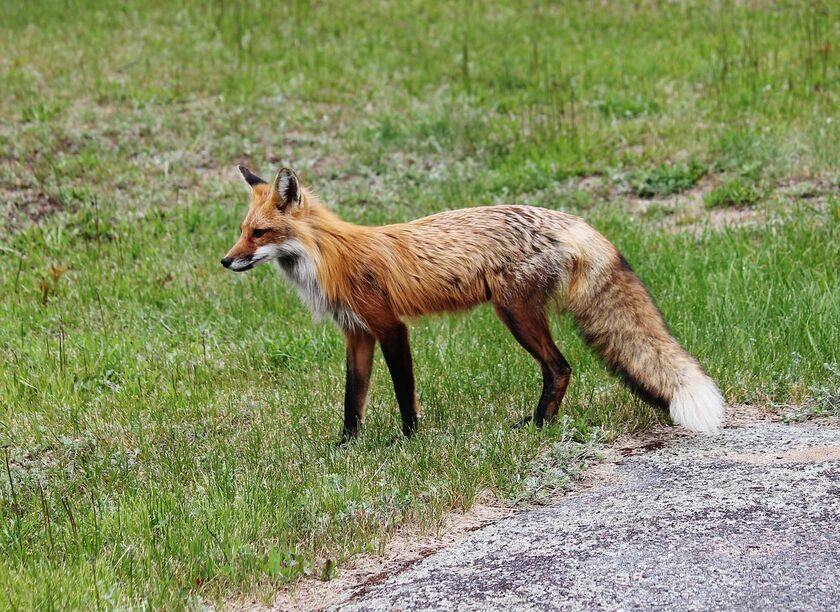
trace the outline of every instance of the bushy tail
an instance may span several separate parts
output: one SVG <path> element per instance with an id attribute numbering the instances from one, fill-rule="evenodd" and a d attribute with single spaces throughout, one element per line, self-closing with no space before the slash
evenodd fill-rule
<path id="1" fill-rule="evenodd" d="M 717 429 L 724 417 L 724 400 L 714 381 L 708 376 L 698 362 L 675 340 L 645 287 L 624 259 L 616 253 L 616 257 L 598 263 L 579 261 L 567 297 L 567 309 L 577 322 L 584 338 L 599 354 L 610 369 L 621 376 L 630 389 L 647 401 L 668 411 L 674 422 L 691 430 L 709 432 Z"/>

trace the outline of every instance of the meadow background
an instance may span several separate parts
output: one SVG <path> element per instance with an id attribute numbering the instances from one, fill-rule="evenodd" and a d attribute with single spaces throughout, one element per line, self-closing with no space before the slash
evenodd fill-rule
<path id="1" fill-rule="evenodd" d="M 676 335 L 708 367 L 731 404 L 749 403 L 799 418 L 837 412 L 840 401 L 840 7 L 832 2 L 381 2 L 124 2 L 0 0 L 0 607 L 10 609 L 187 607 L 251 600 L 264 602 L 305 575 L 328 579 L 356 552 L 376 552 L 400 524 L 434 530 L 443 515 L 490 494 L 503 503 L 532 503 L 573 476 L 600 441 L 663 419 L 630 396 L 603 368 L 565 320 L 557 320 L 556 340 L 576 371 L 558 422 L 544 430 L 510 430 L 510 424 L 533 409 L 539 390 L 538 370 L 486 307 L 464 316 L 426 319 L 411 326 L 423 429 L 411 442 L 399 439 L 398 415 L 384 363 L 377 357 L 365 431 L 349 449 L 337 450 L 343 387 L 343 340 L 330 325 L 317 325 L 269 266 L 241 276 L 225 272 L 217 262 L 236 238 L 248 196 L 233 167 L 242 162 L 267 176 L 288 164 L 346 219 L 359 223 L 398 222 L 443 209 L 499 203 L 527 203 L 579 213 L 614 241 L 650 288 Z"/>

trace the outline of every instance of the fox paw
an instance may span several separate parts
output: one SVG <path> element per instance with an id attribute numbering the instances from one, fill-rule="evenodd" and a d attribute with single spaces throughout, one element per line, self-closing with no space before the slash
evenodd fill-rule
<path id="1" fill-rule="evenodd" d="M 533 420 L 533 416 L 528 416 L 516 422 L 512 425 L 512 429 L 520 429 L 526 426 Z"/>
<path id="2" fill-rule="evenodd" d="M 344 449 L 348 447 L 350 443 L 354 440 L 357 434 L 344 431 L 339 440 L 335 443 L 336 447 L 340 449 Z"/>

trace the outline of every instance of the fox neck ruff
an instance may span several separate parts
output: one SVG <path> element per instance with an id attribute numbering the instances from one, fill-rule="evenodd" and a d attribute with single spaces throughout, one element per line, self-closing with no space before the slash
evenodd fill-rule
<path id="1" fill-rule="evenodd" d="M 331 298 L 326 295 L 319 273 L 318 265 L 322 255 L 305 246 L 303 240 L 296 237 L 291 237 L 275 248 L 274 262 L 281 274 L 293 284 L 302 302 L 311 310 L 314 321 L 320 321 L 328 317 L 339 327 L 344 330 L 365 329 L 365 325 L 355 313 L 341 301 L 335 297 Z"/>

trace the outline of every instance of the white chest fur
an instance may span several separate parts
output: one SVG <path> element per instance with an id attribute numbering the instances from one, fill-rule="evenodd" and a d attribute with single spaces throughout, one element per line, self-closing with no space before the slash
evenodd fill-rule
<path id="1" fill-rule="evenodd" d="M 328 316 L 340 327 L 344 329 L 364 328 L 366 327 L 354 312 L 344 305 L 327 299 L 318 280 L 315 262 L 300 242 L 293 238 L 285 241 L 282 245 L 272 245 L 268 247 L 260 247 L 255 255 L 259 255 L 259 250 L 271 248 L 272 252 L 271 256 L 281 274 L 289 280 L 296 289 L 301 300 L 310 310 L 316 322 Z"/>

